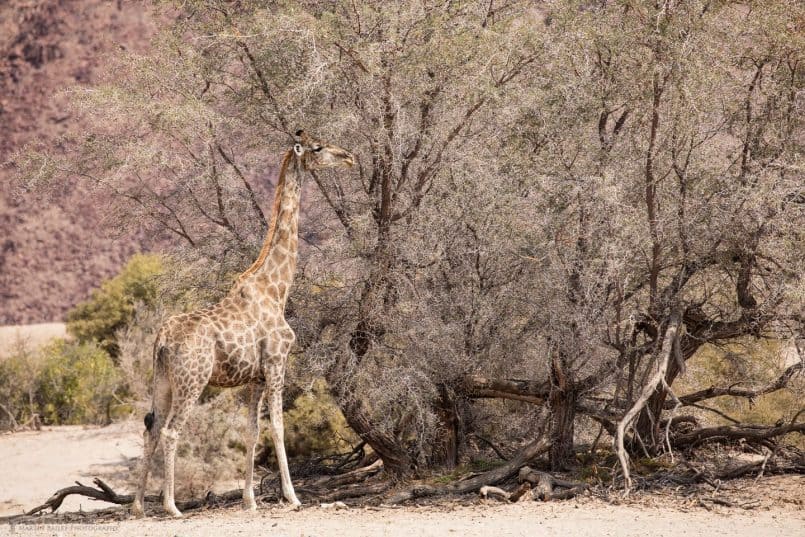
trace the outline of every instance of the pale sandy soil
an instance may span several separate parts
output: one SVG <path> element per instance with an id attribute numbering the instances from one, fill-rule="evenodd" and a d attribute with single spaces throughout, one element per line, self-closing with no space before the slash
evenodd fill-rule
<path id="1" fill-rule="evenodd" d="M 764 477 L 757 485 L 746 484 L 745 499 L 762 499 L 761 505 L 752 510 L 712 506 L 706 511 L 693 499 L 686 500 L 672 492 L 638 498 L 627 505 L 615 505 L 591 498 L 551 503 L 529 502 L 511 505 L 467 499 L 469 506 L 447 501 L 425 506 L 353 508 L 333 512 L 308 503 L 301 511 L 287 512 L 277 505 L 262 506 L 256 514 L 245 513 L 236 508 L 196 512 L 180 520 L 158 517 L 89 524 L 14 526 L 0 523 L 0 535 L 96 536 L 107 535 L 118 537 L 163 536 L 173 537 L 206 536 L 289 536 L 357 537 L 370 535 L 397 536 L 435 536 L 450 535 L 495 537 L 510 536 L 662 536 L 805 537 L 805 479 L 801 476 Z M 124 490 L 131 458 L 139 456 L 141 448 L 140 425 L 137 421 L 102 428 L 58 427 L 43 431 L 0 435 L 0 515 L 16 514 L 40 504 L 56 490 L 78 480 L 90 485 L 92 477 L 99 476 Z M 88 499 L 71 497 L 59 511 L 88 510 L 108 506 Z"/>
<path id="2" fill-rule="evenodd" d="M 46 525 L 23 528 L 0 527 L 0 534 L 57 535 L 69 536 L 108 535 L 116 537 L 176 536 L 227 537 L 267 536 L 280 537 L 320 536 L 325 537 L 402 536 L 472 536 L 495 537 L 514 536 L 565 537 L 600 536 L 669 537 L 703 536 L 802 537 L 805 533 L 805 519 L 801 513 L 784 510 L 715 513 L 703 510 L 684 511 L 667 508 L 616 506 L 591 501 L 571 502 L 547 503 L 533 502 L 506 505 L 493 504 L 455 507 L 432 507 L 378 508 L 371 510 L 360 508 L 332 511 L 310 506 L 296 512 L 284 512 L 278 508 L 263 508 L 256 514 L 250 514 L 234 509 L 198 513 L 181 520 L 163 519 L 127 520 L 117 523 L 72 526 L 64 525 Z"/>
<path id="3" fill-rule="evenodd" d="M 17 514 L 43 503 L 58 489 L 72 485 L 75 480 L 91 486 L 93 477 L 100 477 L 113 486 L 121 482 L 127 471 L 129 459 L 142 455 L 142 425 L 134 422 L 123 422 L 104 427 L 62 426 L 56 427 L 45 427 L 40 431 L 27 431 L 0 435 L 0 516 Z M 64 502 L 62 510 L 95 509 L 111 505 L 71 495 Z"/>

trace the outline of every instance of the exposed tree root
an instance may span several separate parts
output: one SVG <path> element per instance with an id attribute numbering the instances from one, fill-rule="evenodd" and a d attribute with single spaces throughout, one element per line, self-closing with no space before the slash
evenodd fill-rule
<path id="1" fill-rule="evenodd" d="M 395 504 L 419 498 L 463 494 L 479 491 L 484 498 L 496 498 L 508 502 L 536 500 L 548 501 L 572 498 L 590 489 L 586 483 L 565 480 L 546 472 L 525 465 L 549 449 L 548 439 L 541 439 L 527 445 L 514 455 L 508 463 L 492 470 L 443 486 L 418 484 L 388 496 L 392 482 L 385 479 L 372 479 L 384 468 L 379 460 L 367 466 L 339 475 L 298 480 L 297 490 L 306 503 L 324 503 L 332 505 L 343 500 L 353 504 L 382 503 Z M 684 459 L 681 464 L 693 473 L 658 472 L 654 477 L 658 483 L 667 482 L 686 485 L 706 482 L 718 490 L 722 481 L 748 476 L 759 478 L 765 474 L 805 473 L 805 460 L 798 450 L 790 451 L 780 448 L 774 451 L 768 451 L 763 459 L 751 463 L 714 470 L 698 469 Z M 133 495 L 117 493 L 101 479 L 93 479 L 94 487 L 81 484 L 60 489 L 45 502 L 21 515 L 0 518 L 0 522 L 20 523 L 41 520 L 42 512 L 49 509 L 54 513 L 69 495 L 78 495 L 118 505 L 127 505 L 133 501 Z M 176 502 L 181 511 L 236 505 L 242 501 L 242 489 L 236 489 L 220 494 L 208 493 L 205 497 Z M 771 428 L 753 427 L 736 428 L 731 426 L 715 428 L 720 431 L 711 438 L 723 436 L 726 428 L 734 433 L 733 438 L 744 438 L 747 432 L 763 438 L 802 430 L 802 423 Z M 80 516 L 125 516 L 125 512 L 118 507 L 92 513 L 81 513 Z M 272 488 L 255 495 L 262 502 L 278 501 L 280 494 Z M 519 484 L 511 491 L 495 486 L 510 479 L 516 475 Z M 150 495 L 145 498 L 147 504 L 160 504 L 161 496 Z M 80 513 L 66 513 L 58 516 L 75 518 Z M 740 508 L 752 508 L 741 503 Z M 707 500 L 719 504 L 718 500 Z"/>

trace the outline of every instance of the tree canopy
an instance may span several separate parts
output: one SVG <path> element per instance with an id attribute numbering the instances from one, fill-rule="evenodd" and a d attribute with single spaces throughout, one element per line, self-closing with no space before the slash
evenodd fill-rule
<path id="1" fill-rule="evenodd" d="M 571 463 L 576 423 L 590 418 L 611 434 L 666 354 L 667 372 L 637 420 L 631 438 L 655 452 L 663 448 L 660 427 L 675 380 L 700 348 L 761 338 L 802 339 L 803 169 L 802 165 L 803 5 L 793 0 L 730 2 L 455 1 L 186 2 L 165 5 L 170 20 L 146 56 L 122 52 L 104 86 L 76 94 L 76 106 L 98 122 L 68 161 L 38 155 L 29 159 L 31 184 L 57 174 L 82 177 L 113 193 L 122 226 L 146 226 L 174 237 L 179 281 L 213 300 L 257 253 L 266 226 L 269 180 L 295 129 L 303 127 L 356 153 L 359 161 L 352 175 L 313 174 L 302 225 L 305 244 L 291 306 L 301 357 L 294 367 L 325 378 L 350 427 L 380 455 L 389 471 L 407 476 L 424 467 L 456 464 L 473 434 L 489 428 L 515 442 L 536 436 L 547 419 L 555 468 Z M 537 405 L 485 406 L 477 400 L 490 397 L 527 401 Z"/>

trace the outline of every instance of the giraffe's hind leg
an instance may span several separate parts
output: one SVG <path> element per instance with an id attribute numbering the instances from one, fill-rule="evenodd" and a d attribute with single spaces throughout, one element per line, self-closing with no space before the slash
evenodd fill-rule
<path id="1" fill-rule="evenodd" d="M 265 385 L 261 383 L 249 385 L 248 420 L 244 434 L 244 438 L 247 451 L 246 454 L 246 470 L 244 482 L 243 497 L 244 509 L 255 511 L 257 507 L 254 496 L 253 483 L 254 457 L 256 445 L 259 437 L 259 426 L 260 410 L 265 389 Z"/>
<path id="2" fill-rule="evenodd" d="M 165 468 L 163 502 L 163 506 L 166 512 L 175 517 L 181 517 L 182 515 L 175 505 L 175 457 L 180 433 L 191 413 L 206 383 L 197 383 L 190 386 L 183 386 L 184 390 L 173 394 L 170 415 L 162 431 Z"/>
<path id="3" fill-rule="evenodd" d="M 163 377 L 155 377 L 153 398 L 151 411 L 145 416 L 144 449 L 140 479 L 134 502 L 131 507 L 131 513 L 135 516 L 144 516 L 144 497 L 153 456 L 159 443 L 161 430 L 171 406 L 171 391 L 168 379 Z"/>

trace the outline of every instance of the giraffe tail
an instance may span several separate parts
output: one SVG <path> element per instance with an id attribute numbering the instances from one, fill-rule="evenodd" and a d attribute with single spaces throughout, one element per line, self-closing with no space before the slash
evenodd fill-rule
<path id="1" fill-rule="evenodd" d="M 170 384 L 167 371 L 167 357 L 168 349 L 162 345 L 159 336 L 154 348 L 153 394 L 151 410 L 144 416 L 144 423 L 147 433 L 157 442 L 161 427 L 165 422 L 170 409 L 171 399 L 171 393 Z"/>
<path id="2" fill-rule="evenodd" d="M 155 414 L 153 410 L 152 410 L 145 415 L 144 420 L 144 424 L 145 426 L 147 431 L 151 432 L 155 419 Z"/>

